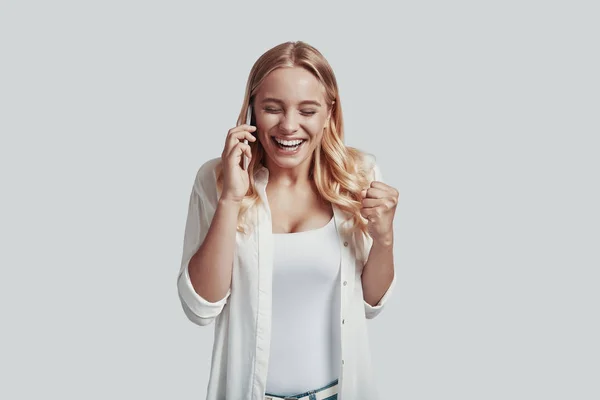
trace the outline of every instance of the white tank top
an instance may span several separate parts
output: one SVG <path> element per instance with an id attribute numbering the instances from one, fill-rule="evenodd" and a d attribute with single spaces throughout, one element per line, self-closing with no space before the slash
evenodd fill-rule
<path id="1" fill-rule="evenodd" d="M 340 250 L 336 227 L 333 217 L 326 226 L 308 231 L 290 233 L 274 234 L 273 282 L 272 299 L 272 328 L 268 374 L 266 391 L 274 394 L 291 395 L 322 387 L 339 377 L 340 350 Z"/>

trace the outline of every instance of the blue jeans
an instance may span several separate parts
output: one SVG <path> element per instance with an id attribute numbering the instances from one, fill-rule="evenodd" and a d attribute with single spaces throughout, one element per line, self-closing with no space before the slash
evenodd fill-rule
<path id="1" fill-rule="evenodd" d="M 283 395 L 265 392 L 265 396 L 275 396 L 283 398 L 287 396 L 287 397 L 291 397 L 298 398 L 308 395 L 310 400 L 315 400 L 316 398 L 315 394 L 323 390 L 331 387 L 338 383 L 338 378 L 324 386 L 320 388 L 299 394 L 291 395 Z M 337 400 L 337 393 L 331 396 L 326 398 L 325 400 Z"/>

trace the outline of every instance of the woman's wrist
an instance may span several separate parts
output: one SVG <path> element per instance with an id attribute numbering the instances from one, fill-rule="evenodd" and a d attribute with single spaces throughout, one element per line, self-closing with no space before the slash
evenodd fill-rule
<path id="1" fill-rule="evenodd" d="M 226 198 L 221 197 L 218 201 L 218 207 L 222 207 L 229 209 L 235 209 L 239 210 L 241 206 L 242 201 L 241 200 L 237 200 Z"/>

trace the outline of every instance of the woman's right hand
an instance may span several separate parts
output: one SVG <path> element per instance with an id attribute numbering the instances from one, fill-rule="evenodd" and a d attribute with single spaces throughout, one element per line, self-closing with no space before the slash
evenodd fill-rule
<path id="1" fill-rule="evenodd" d="M 252 157 L 250 145 L 243 142 L 246 139 L 251 142 L 256 141 L 256 137 L 250 132 L 256 132 L 256 127 L 248 124 L 242 124 L 229 130 L 226 139 L 224 149 L 221 156 L 223 168 L 223 186 L 221 198 L 237 202 L 241 202 L 249 188 L 249 176 L 248 171 L 243 168 L 242 160 L 244 153 L 248 158 L 249 163 Z"/>

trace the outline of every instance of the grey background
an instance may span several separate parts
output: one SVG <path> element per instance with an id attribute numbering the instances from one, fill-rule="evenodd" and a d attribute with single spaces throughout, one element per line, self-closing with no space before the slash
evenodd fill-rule
<path id="1" fill-rule="evenodd" d="M 331 62 L 339 82 L 347 131 L 346 143 L 376 154 L 386 181 L 400 191 L 395 227 L 396 292 L 384 312 L 369 323 L 374 365 L 381 394 L 388 399 L 600 399 L 598 266 L 599 262 L 598 120 L 600 79 L 598 11 L 591 1 L 546 1 L 370 3 L 264 2 L 210 4 L 172 1 L 34 2 L 3 1 L 0 6 L 1 258 L 0 294 L 2 333 L 0 348 L 1 398 L 124 399 L 205 398 L 214 326 L 198 327 L 188 321 L 180 308 L 176 287 L 189 194 L 196 171 L 203 161 L 220 155 L 226 131 L 233 127 L 241 106 L 247 77 L 254 60 L 270 47 L 288 40 L 303 40 L 317 47 Z"/>

